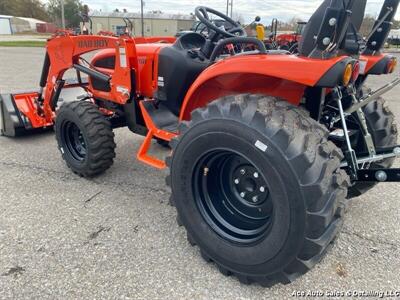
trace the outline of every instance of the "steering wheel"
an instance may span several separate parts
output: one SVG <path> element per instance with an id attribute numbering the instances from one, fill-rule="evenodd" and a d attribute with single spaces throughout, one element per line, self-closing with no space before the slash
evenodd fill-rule
<path id="1" fill-rule="evenodd" d="M 233 37 L 239 37 L 234 33 L 239 33 L 239 36 L 247 36 L 246 32 L 242 26 L 231 18 L 224 14 L 218 11 L 208 7 L 200 6 L 195 9 L 195 15 L 205 26 L 219 34 L 223 35 L 223 36 L 228 38 Z M 233 28 L 227 31 L 215 25 L 211 20 L 209 13 L 217 16 L 229 23 Z"/>

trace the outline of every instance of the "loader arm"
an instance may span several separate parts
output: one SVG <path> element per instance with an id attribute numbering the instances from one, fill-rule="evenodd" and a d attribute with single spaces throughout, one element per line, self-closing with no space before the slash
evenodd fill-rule
<path id="1" fill-rule="evenodd" d="M 75 69 L 80 73 L 84 73 L 97 79 L 103 81 L 108 81 L 112 90 L 107 95 L 103 95 L 104 99 L 123 104 L 130 98 L 132 86 L 131 77 L 131 70 L 138 70 L 136 55 L 136 49 L 134 40 L 107 36 L 66 36 L 58 36 L 49 41 L 47 45 L 47 57 L 43 70 L 41 86 L 43 89 L 43 95 L 39 93 L 39 100 L 42 100 L 43 116 L 48 123 L 53 120 L 55 107 L 60 88 L 65 88 L 74 87 L 77 85 L 67 85 L 63 80 L 63 76 L 66 71 L 71 69 Z M 115 49 L 116 54 L 116 65 L 112 76 L 103 73 L 90 66 L 86 66 L 81 63 L 81 55 L 101 49 Z M 141 84 L 138 82 L 134 82 L 136 87 Z"/>

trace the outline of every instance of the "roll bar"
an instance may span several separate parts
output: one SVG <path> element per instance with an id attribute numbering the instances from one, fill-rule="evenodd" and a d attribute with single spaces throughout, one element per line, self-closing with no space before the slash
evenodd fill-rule
<path id="1" fill-rule="evenodd" d="M 316 39 L 316 46 L 309 56 L 315 58 L 328 58 L 336 55 L 338 50 L 346 35 L 349 26 L 353 8 L 356 1 L 352 0 L 344 1 L 331 1 L 325 12 L 319 32 Z"/>
<path id="2" fill-rule="evenodd" d="M 379 17 L 376 21 L 372 30 L 370 34 L 368 35 L 367 40 L 366 48 L 364 50 L 363 54 L 368 55 L 373 55 L 380 52 L 384 45 L 387 39 L 389 34 L 392 27 L 392 23 L 397 11 L 399 4 L 400 0 L 385 0 L 380 13 Z"/>

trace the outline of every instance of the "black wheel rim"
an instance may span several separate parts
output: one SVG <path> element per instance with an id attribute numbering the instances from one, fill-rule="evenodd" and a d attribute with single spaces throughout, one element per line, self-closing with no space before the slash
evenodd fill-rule
<path id="1" fill-rule="evenodd" d="M 66 146 L 67 150 L 71 155 L 74 159 L 80 162 L 84 160 L 86 156 L 87 152 L 86 143 L 82 132 L 78 126 L 72 122 L 68 121 L 63 124 L 62 130 L 62 134 L 61 136 L 63 144 Z"/>
<path id="2" fill-rule="evenodd" d="M 228 241 L 243 244 L 247 244 L 256 242 L 266 236 L 271 226 L 273 215 L 273 206 L 271 196 L 269 192 L 268 183 L 261 172 L 246 158 L 242 155 L 226 150 L 217 150 L 206 154 L 197 163 L 194 171 L 193 182 L 193 188 L 195 200 L 201 214 L 206 222 L 215 232 Z"/>

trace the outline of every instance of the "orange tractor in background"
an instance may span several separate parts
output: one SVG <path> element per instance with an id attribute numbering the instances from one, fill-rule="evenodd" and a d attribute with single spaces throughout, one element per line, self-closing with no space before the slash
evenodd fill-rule
<path id="1" fill-rule="evenodd" d="M 379 163 L 396 158 L 400 153 L 393 121 L 384 114 L 379 96 L 399 83 L 399 78 L 374 92 L 363 93 L 361 84 L 369 74 L 393 73 L 396 62 L 394 57 L 379 54 L 379 40 L 372 40 L 367 49 L 376 50 L 361 57 L 352 54 L 358 41 L 349 33 L 353 18 L 363 16 L 365 8 L 354 0 L 338 1 L 325 0 L 307 24 L 303 32 L 297 56 L 283 51 L 267 50 L 263 42 L 255 38 L 247 37 L 242 26 L 224 14 L 207 7 L 196 7 L 196 16 L 208 29 L 207 36 L 192 32 L 176 38 L 134 38 L 127 33 L 117 37 L 107 33 L 100 35 L 75 35 L 62 30 L 48 41 L 39 92 L 0 95 L 1 134 L 10 136 L 54 126 L 59 150 L 67 166 L 79 176 L 92 177 L 104 172 L 112 166 L 115 155 L 114 128 L 125 127 L 145 138 L 136 156 L 139 161 L 156 168 L 170 168 L 166 181 L 172 191 L 171 202 L 177 208 L 178 223 L 186 228 L 189 242 L 198 246 L 204 259 L 215 263 L 223 274 L 236 276 L 243 283 L 258 283 L 264 286 L 291 282 L 317 264 L 332 244 L 342 225 L 349 190 L 360 185 L 400 180 L 400 170 Z M 166 161 L 148 154 L 154 140 L 169 144 L 173 149 Z M 63 90 L 77 87 L 84 89 L 85 95 L 79 99 L 59 99 Z M 399 1 L 387 1 L 393 10 L 385 16 L 382 24 L 390 23 Z M 216 26 L 211 20 L 213 14 L 231 24 L 230 29 Z M 67 80 L 64 76 L 69 69 L 77 73 L 74 81 Z M 87 53 L 94 53 L 91 59 L 83 58 Z M 248 45 L 252 45 L 252 51 L 243 51 Z M 382 132 L 382 126 L 390 127 Z"/>
<path id="2" fill-rule="evenodd" d="M 287 50 L 291 52 L 292 52 L 291 49 L 295 49 L 293 48 L 297 46 L 300 41 L 302 36 L 302 33 L 307 23 L 308 22 L 298 22 L 297 25 L 295 32 L 286 34 L 280 34 L 276 36 L 276 42 L 280 50 Z"/>
<path id="3" fill-rule="evenodd" d="M 278 34 L 278 29 L 279 23 L 278 19 L 274 18 L 271 24 L 271 31 L 266 39 L 265 26 L 260 22 L 261 18 L 257 16 L 253 22 L 247 26 L 255 26 L 256 38 L 264 42 L 267 49 L 270 50 L 276 49 L 289 51 L 293 53 L 294 52 L 290 50 L 297 48 L 300 41 L 302 32 L 307 22 L 298 22 L 296 29 L 294 33 L 284 33 Z"/>

